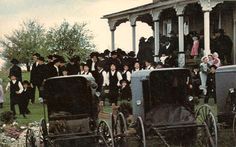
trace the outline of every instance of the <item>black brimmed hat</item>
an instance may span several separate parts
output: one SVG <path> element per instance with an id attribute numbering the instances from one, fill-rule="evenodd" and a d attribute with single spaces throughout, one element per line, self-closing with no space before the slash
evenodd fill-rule
<path id="1" fill-rule="evenodd" d="M 13 64 L 19 64 L 19 61 L 17 59 L 13 58 L 10 62 Z"/>

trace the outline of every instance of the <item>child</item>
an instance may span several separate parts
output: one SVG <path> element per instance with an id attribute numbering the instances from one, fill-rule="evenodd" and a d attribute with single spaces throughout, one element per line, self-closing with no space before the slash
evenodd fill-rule
<path id="1" fill-rule="evenodd" d="M 23 91 L 23 87 L 20 81 L 18 80 L 17 79 L 15 75 L 14 74 L 13 72 L 10 76 L 10 80 L 7 85 L 6 88 L 6 92 L 9 88 L 10 90 L 10 109 L 13 113 L 14 117 L 16 115 L 15 106 L 15 105 L 19 104 L 20 98 L 21 95 L 20 95 Z"/>
<path id="2" fill-rule="evenodd" d="M 112 106 L 116 106 L 117 104 L 118 97 L 119 95 L 119 91 L 120 81 L 122 80 L 122 76 L 120 72 L 118 71 L 117 70 L 116 66 L 113 62 L 110 66 L 110 69 L 108 73 L 107 74 L 107 84 L 109 87 L 109 96 L 110 104 L 111 102 Z"/>
<path id="3" fill-rule="evenodd" d="M 208 103 L 209 98 L 212 97 L 214 98 L 214 101 L 216 105 L 216 90 L 215 92 L 216 88 L 215 79 L 215 74 L 217 67 L 215 65 L 211 65 L 213 66 L 210 66 L 210 71 L 207 76 L 207 83 L 206 81 L 207 87 L 207 94 L 204 100 L 204 103 Z"/>
<path id="4" fill-rule="evenodd" d="M 22 110 L 21 112 L 24 117 L 25 117 L 25 114 L 30 114 L 30 112 L 28 108 L 29 101 L 31 94 L 30 85 L 29 81 L 26 80 L 22 82 L 24 90 L 23 91 L 21 95 L 21 104 L 20 102 Z"/>
<path id="5" fill-rule="evenodd" d="M 141 70 L 141 66 L 139 62 L 137 60 L 134 64 L 134 70 L 133 68 L 132 73 L 136 71 L 140 71 Z"/>
<path id="6" fill-rule="evenodd" d="M 2 84 L 2 79 L 0 79 L 0 108 L 3 108 L 4 96 L 4 94 Z"/>
<path id="7" fill-rule="evenodd" d="M 131 89 L 129 85 L 129 82 L 128 81 L 123 79 L 124 80 L 121 80 L 120 84 L 121 82 L 120 96 L 121 100 L 125 100 L 130 101 L 131 99 Z"/>
<path id="8" fill-rule="evenodd" d="M 205 97 L 207 93 L 206 84 L 207 79 L 208 67 L 208 58 L 209 57 L 206 56 L 202 57 L 201 61 L 203 62 L 200 64 L 200 78 L 201 82 L 200 89 L 203 90 L 203 94 Z"/>
<path id="9" fill-rule="evenodd" d="M 192 83 L 193 89 L 192 87 L 193 92 L 192 90 L 193 94 L 193 96 L 195 96 L 199 98 L 200 92 L 200 91 L 199 87 L 201 83 L 200 78 L 199 67 L 200 66 L 196 65 L 193 67 L 192 76 Z"/>
<path id="10" fill-rule="evenodd" d="M 84 71 L 80 73 L 82 74 L 80 75 L 87 75 L 92 76 L 92 74 L 89 70 L 89 66 L 86 64 L 85 63 L 83 67 Z"/>
<path id="11" fill-rule="evenodd" d="M 130 73 L 128 64 L 124 64 L 123 68 L 122 77 L 123 79 L 128 81 L 130 84 L 131 80 L 131 71 Z"/>

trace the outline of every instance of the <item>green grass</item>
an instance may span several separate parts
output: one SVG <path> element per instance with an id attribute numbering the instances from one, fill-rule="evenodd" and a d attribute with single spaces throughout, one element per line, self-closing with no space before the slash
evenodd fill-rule
<path id="1" fill-rule="evenodd" d="M 38 92 L 36 92 L 36 102 L 34 104 L 30 103 L 29 102 L 29 107 L 28 107 L 31 112 L 31 114 L 26 116 L 28 118 L 25 118 L 21 115 L 19 115 L 19 107 L 17 106 L 15 106 L 17 114 L 16 117 L 17 117 L 16 121 L 20 124 L 22 125 L 26 125 L 31 122 L 38 121 L 44 116 L 43 113 L 43 105 L 39 103 L 38 98 Z M 5 111 L 9 111 L 10 110 L 9 99 L 9 91 L 7 91 L 4 95 L 4 100 L 3 109 L 0 109 L 1 112 Z M 0 76 L 3 80 L 3 86 L 5 90 L 6 84 L 7 84 L 9 80 L 7 76 L 8 74 L 7 72 L 2 71 L 0 72 Z M 23 80 L 28 80 L 30 79 L 30 75 L 29 72 L 24 72 L 22 76 L 23 76 Z"/>

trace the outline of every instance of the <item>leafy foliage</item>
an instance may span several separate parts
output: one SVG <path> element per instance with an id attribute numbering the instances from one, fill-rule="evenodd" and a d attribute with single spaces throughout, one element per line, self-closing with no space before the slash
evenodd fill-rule
<path id="1" fill-rule="evenodd" d="M 83 61 L 95 48 L 95 45 L 91 41 L 93 38 L 90 31 L 86 28 L 86 24 L 84 23 L 79 24 L 77 23 L 70 25 L 67 21 L 63 21 L 59 26 L 49 28 L 48 32 L 44 27 L 44 26 L 40 24 L 34 20 L 28 20 L 21 25 L 19 29 L 14 30 L 11 35 L 5 35 L 5 38 L 0 40 L 0 44 L 4 50 L 1 55 L 6 61 L 10 61 L 12 58 L 16 58 L 22 63 L 29 67 L 31 63 L 31 57 L 33 53 L 39 53 L 43 56 L 47 56 L 47 55 L 56 53 L 68 58 L 75 55 L 79 55 Z"/>
<path id="2" fill-rule="evenodd" d="M 85 56 L 86 58 L 90 52 L 94 50 L 95 46 L 91 41 L 93 37 L 90 32 L 86 27 L 85 23 L 80 24 L 76 23 L 74 25 L 70 25 L 68 22 L 64 21 L 59 27 L 50 28 L 46 35 L 47 41 L 47 45 L 49 49 L 51 52 L 63 55 L 66 57 L 71 57 L 76 55 L 80 56 L 82 60 L 85 60 Z"/>
<path id="3" fill-rule="evenodd" d="M 5 39 L 0 41 L 0 42 L 4 49 L 2 55 L 5 59 L 10 60 L 14 58 L 18 59 L 21 63 L 29 64 L 31 60 L 31 55 L 36 52 L 38 52 L 42 54 L 48 54 L 47 50 L 44 45 L 45 45 L 45 39 L 46 41 L 45 35 L 45 31 L 44 27 L 34 20 L 29 20 L 25 22 L 23 22 L 23 23 L 19 29 L 13 31 L 11 35 L 5 35 Z"/>

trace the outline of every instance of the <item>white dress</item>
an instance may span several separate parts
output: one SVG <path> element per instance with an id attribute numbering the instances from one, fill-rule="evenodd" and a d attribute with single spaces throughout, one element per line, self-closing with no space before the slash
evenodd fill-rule
<path id="1" fill-rule="evenodd" d="M 207 89 L 206 84 L 207 78 L 208 64 L 204 63 L 201 63 L 200 66 L 200 76 L 201 82 L 200 89 L 202 89 L 204 94 L 205 96 L 207 92 L 207 91 L 206 87 Z"/>

